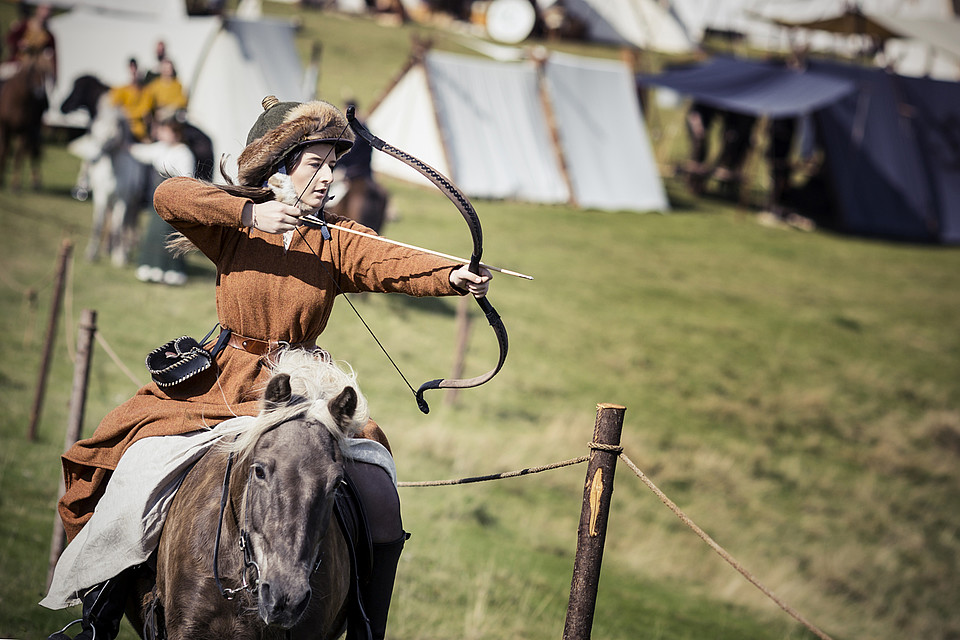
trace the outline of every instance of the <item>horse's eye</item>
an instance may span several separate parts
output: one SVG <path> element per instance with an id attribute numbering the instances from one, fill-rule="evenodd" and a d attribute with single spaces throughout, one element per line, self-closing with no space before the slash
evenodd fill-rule
<path id="1" fill-rule="evenodd" d="M 261 480 L 265 479 L 266 475 L 264 468 L 260 465 L 254 465 L 254 474 L 256 478 Z"/>

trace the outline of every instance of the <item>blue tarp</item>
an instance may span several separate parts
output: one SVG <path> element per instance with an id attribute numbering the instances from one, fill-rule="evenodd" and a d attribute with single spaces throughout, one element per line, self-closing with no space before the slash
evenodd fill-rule
<path id="1" fill-rule="evenodd" d="M 837 207 L 833 225 L 849 233 L 911 241 L 960 244 L 960 83 L 903 77 L 882 70 L 835 63 L 813 62 L 802 72 L 774 64 L 731 58 L 716 58 L 697 66 L 671 70 L 660 75 L 638 77 L 638 83 L 667 87 L 688 95 L 702 103 L 728 111 L 774 118 L 787 118 L 813 113 L 818 143 L 825 150 L 825 173 Z"/>
<path id="2" fill-rule="evenodd" d="M 638 82 L 672 89 L 680 93 L 692 96 L 699 102 L 733 112 L 776 118 L 795 117 L 810 113 L 837 101 L 855 90 L 856 84 L 850 80 L 809 70 L 792 70 L 780 64 L 729 58 L 717 57 L 705 63 L 670 70 L 658 75 L 640 76 Z"/>
<path id="3" fill-rule="evenodd" d="M 880 70 L 828 63 L 811 65 L 817 72 L 856 82 L 857 92 L 815 114 L 819 142 L 825 149 L 826 166 L 838 205 L 841 228 L 852 233 L 916 241 L 960 244 L 960 83 L 903 77 Z"/>

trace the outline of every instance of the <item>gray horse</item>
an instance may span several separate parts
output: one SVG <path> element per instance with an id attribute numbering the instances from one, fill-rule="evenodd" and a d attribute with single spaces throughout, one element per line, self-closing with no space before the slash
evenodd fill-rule
<path id="1" fill-rule="evenodd" d="M 155 587 L 148 591 L 141 582 L 139 598 L 127 607 L 137 629 L 144 618 L 161 616 L 168 640 L 272 638 L 335 639 L 346 629 L 351 560 L 345 538 L 332 516 L 335 494 L 345 475 L 342 442 L 366 421 L 365 401 L 350 381 L 352 377 L 322 358 L 293 356 L 301 364 L 270 379 L 264 397 L 263 410 L 255 425 L 234 438 L 224 436 L 229 445 L 211 449 L 187 475 L 170 509 L 159 546 Z"/>

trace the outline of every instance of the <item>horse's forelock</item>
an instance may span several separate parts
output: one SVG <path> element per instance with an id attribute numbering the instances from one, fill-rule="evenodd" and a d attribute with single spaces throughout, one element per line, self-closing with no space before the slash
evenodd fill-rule
<path id="1" fill-rule="evenodd" d="M 297 419 L 303 419 L 323 425 L 339 442 L 354 435 L 365 426 L 369 418 L 366 400 L 356 384 L 356 376 L 346 363 L 333 362 L 329 358 L 299 349 L 289 349 L 280 353 L 273 370 L 275 375 L 289 374 L 292 396 L 288 402 L 266 406 L 253 422 L 237 428 L 236 433 L 227 433 L 221 440 L 222 445 L 242 459 L 249 456 L 262 436 L 279 425 Z M 352 418 L 348 418 L 341 428 L 339 417 L 331 414 L 329 406 L 330 401 L 338 396 L 348 386 L 353 387 L 357 397 L 357 405 Z"/>

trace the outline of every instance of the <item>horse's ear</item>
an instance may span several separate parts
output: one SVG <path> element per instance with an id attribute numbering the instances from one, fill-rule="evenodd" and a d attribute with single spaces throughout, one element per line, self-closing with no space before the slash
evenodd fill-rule
<path id="1" fill-rule="evenodd" d="M 329 410 L 341 431 L 345 431 L 347 427 L 353 419 L 357 409 L 358 401 L 357 391 L 352 386 L 346 386 L 338 396 L 330 401 L 328 405 Z"/>
<path id="2" fill-rule="evenodd" d="M 264 408 L 288 403 L 291 399 L 292 393 L 290 382 L 290 376 L 284 373 L 273 376 L 268 383 L 263 398 Z"/>

